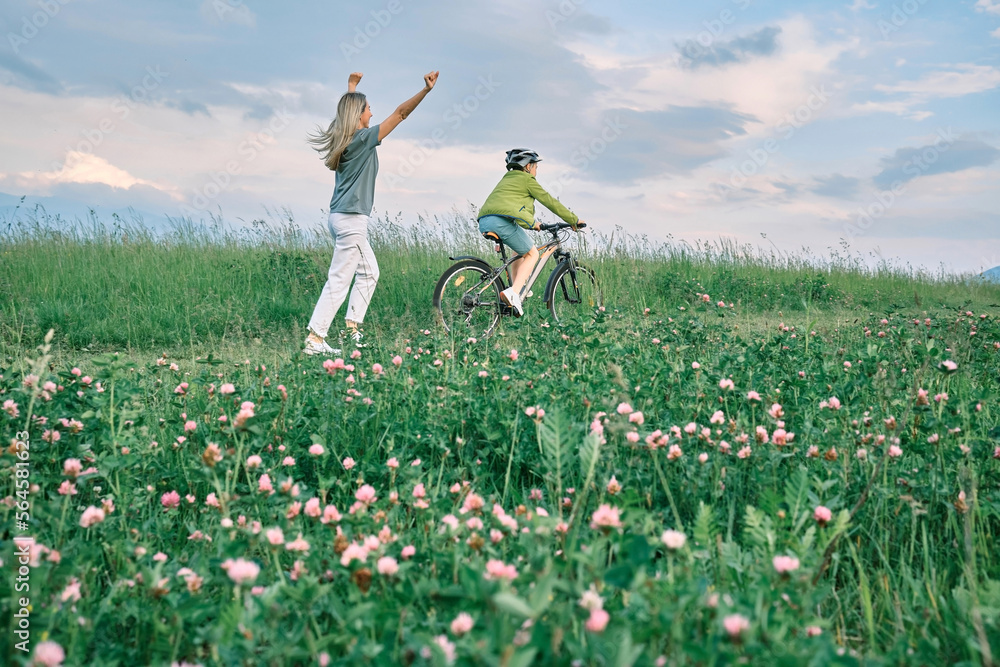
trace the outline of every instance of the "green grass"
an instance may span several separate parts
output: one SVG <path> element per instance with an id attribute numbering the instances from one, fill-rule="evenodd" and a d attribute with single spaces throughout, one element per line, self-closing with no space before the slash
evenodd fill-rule
<path id="1" fill-rule="evenodd" d="M 139 221 L 113 220 L 110 226 L 92 217 L 87 223 L 66 223 L 37 209 L 0 222 L 0 353 L 9 354 L 34 344 L 50 329 L 54 329 L 56 350 L 188 350 L 259 344 L 289 352 L 299 345 L 329 267 L 333 247 L 325 230 L 302 231 L 290 220 L 256 221 L 251 229 L 234 230 L 217 221 L 209 227 L 180 222 L 167 234 L 156 235 Z M 649 308 L 660 315 L 671 315 L 697 291 L 720 296 L 737 306 L 747 327 L 765 327 L 807 311 L 819 324 L 830 327 L 873 313 L 934 312 L 942 307 L 978 310 L 1000 302 L 1000 287 L 967 284 L 961 277 L 936 277 L 883 263 L 870 269 L 857 257 L 839 254 L 820 260 L 771 252 L 766 254 L 725 243 L 695 247 L 673 243 L 658 244 L 617 230 L 608 238 L 597 235 L 584 236 L 580 251 L 597 270 L 610 308 L 631 314 Z M 432 326 L 431 293 L 437 277 L 449 264 L 448 254 L 474 254 L 493 260 L 492 248 L 477 236 L 471 214 L 457 211 L 446 220 L 425 220 L 412 230 L 384 217 L 370 230 L 382 273 L 365 326 L 378 337 L 394 341 L 397 332 Z M 541 302 L 528 302 L 533 316 L 540 316 Z M 536 293 L 544 286 L 544 272 Z"/>
<path id="2" fill-rule="evenodd" d="M 609 310 L 582 327 L 559 327 L 529 298 L 527 317 L 505 322 L 498 336 L 475 345 L 437 330 L 430 313 L 431 289 L 452 253 L 487 254 L 471 223 L 458 214 L 411 231 L 382 219 L 373 231 L 383 275 L 365 327 L 374 341 L 349 371 L 331 371 L 297 353 L 330 257 L 330 243 L 284 222 L 241 232 L 182 226 L 162 239 L 134 224 L 71 226 L 40 219 L 9 226 L 3 238 L 0 399 L 18 404 L 18 417 L 0 411 L 0 442 L 25 429 L 31 433 L 32 531 L 63 557 L 33 569 L 34 627 L 66 647 L 70 664 L 310 664 L 325 650 L 336 664 L 444 664 L 420 656 L 436 635 L 452 638 L 463 664 L 571 663 L 651 665 L 662 654 L 670 664 L 986 664 L 1000 655 L 1000 460 L 993 455 L 1000 443 L 1000 291 L 837 255 L 821 261 L 725 246 L 656 245 L 635 237 L 591 238 L 583 252 L 602 280 Z M 416 543 L 418 555 L 393 578 L 376 575 L 370 592 L 332 554 L 332 527 L 288 512 L 291 497 L 257 491 L 265 470 L 277 488 L 286 478 L 301 486 L 301 501 L 317 496 L 341 509 L 347 539 L 360 540 L 387 525 L 401 538 L 383 551 L 398 558 L 402 544 Z M 534 530 L 475 547 L 440 530 L 448 513 L 466 518 L 450 485 L 465 481 L 487 501 L 482 534 L 501 527 L 487 508 L 544 507 L 550 517 L 515 515 Z M 241 516 L 311 542 L 308 555 L 270 548 L 261 534 L 220 523 Z M 236 590 L 221 565 L 228 558 L 249 558 L 262 566 L 259 594 Z M 579 598 L 594 585 L 612 618 L 604 633 L 586 632 Z M 684 454 L 643 447 L 646 437 L 694 422 L 713 431 L 670 437 Z M 78 496 L 58 494 L 66 458 L 79 458 L 98 470 L 77 480 Z M 604 502 L 622 509 L 623 532 L 591 530 L 590 516 Z M 484 562 L 493 557 L 518 566 L 513 585 L 483 579 Z M 372 484 L 380 498 L 372 510 L 346 515 L 360 484 Z M 116 508 L 99 526 L 80 527 L 82 511 L 112 499 Z M 755 444 L 756 427 L 796 433 L 789 445 Z M 751 625 L 738 642 L 727 636 L 721 619 L 739 612 Z M 688 546 L 672 554 L 658 538 L 666 527 L 686 532 Z M 46 397 L 21 383 L 29 371 L 62 387 Z M 802 567 L 788 578 L 774 572 L 772 557 L 795 554 Z M 476 630 L 459 639 L 448 625 L 462 611 L 473 614 Z M 0 504 L 0 546 L 8 549 L 15 511 Z M 34 364 L 25 360 L 51 327 L 54 348 Z M 166 512 L 159 497 L 174 490 L 197 501 Z M 240 429 L 231 425 L 242 401 L 253 401 L 256 414 Z M 76 580 L 84 596 L 72 606 L 54 603 Z M 199 592 L 185 589 L 181 566 L 205 579 Z M 631 422 L 616 409 L 624 401 L 644 413 L 644 423 Z M 15 608 L 8 576 L 0 584 L 0 609 Z M 817 504 L 831 508 L 835 519 L 823 527 L 812 518 Z M 412 490 L 425 483 L 430 508 L 415 509 Z M 14 474 L 3 474 L 0 495 L 15 497 Z M 0 471 L 14 466 L 14 451 L 0 450 Z M 747 433 L 752 455 L 738 458 L 740 433 Z M 222 459 L 209 466 L 203 455 L 216 442 Z M 838 412 L 820 407 L 832 395 L 844 402 Z M 547 411 L 542 421 L 524 414 L 535 405 Z M 220 510 L 204 505 L 211 492 L 224 503 Z M 554 528 L 559 517 L 570 523 L 564 538 Z M 236 385 L 233 396 L 219 395 L 222 382 Z M 348 455 L 358 463 L 348 474 L 340 461 Z M 783 405 L 782 418 L 767 414 L 773 402 Z M 613 475 L 623 488 L 615 495 L 606 486 Z M 248 455 L 262 456 L 260 469 L 246 465 Z M 323 456 L 306 453 L 312 443 L 323 443 Z M 79 433 L 57 423 L 78 418 Z M 589 434 L 601 422 L 606 443 Z M 291 578 L 296 559 L 309 571 Z M 72 367 L 102 384 L 85 384 Z M 896 437 L 903 454 L 887 456 Z M 197 529 L 213 541 L 188 538 Z"/>

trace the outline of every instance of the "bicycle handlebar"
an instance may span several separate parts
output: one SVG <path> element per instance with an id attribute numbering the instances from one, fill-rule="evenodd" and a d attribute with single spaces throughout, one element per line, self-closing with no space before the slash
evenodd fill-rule
<path id="1" fill-rule="evenodd" d="M 541 231 L 554 232 L 563 229 L 573 228 L 573 225 L 563 222 L 553 223 L 539 224 L 539 230 Z M 579 229 L 586 227 L 586 223 L 579 223 L 576 228 Z"/>

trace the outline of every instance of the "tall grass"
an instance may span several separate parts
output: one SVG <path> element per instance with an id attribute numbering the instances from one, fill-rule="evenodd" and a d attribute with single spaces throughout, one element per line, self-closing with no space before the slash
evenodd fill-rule
<path id="1" fill-rule="evenodd" d="M 235 227 L 214 216 L 205 224 L 177 218 L 166 231 L 156 232 L 138 216 L 102 221 L 93 212 L 84 220 L 65 220 L 38 207 L 8 215 L 0 224 L 3 263 L 0 267 L 0 351 L 22 348 L 37 341 L 51 327 L 62 349 L 144 349 L 253 341 L 280 346 L 298 344 L 324 282 L 332 253 L 332 241 L 325 228 L 301 228 L 287 211 L 269 214 L 269 220 L 255 220 L 249 227 Z M 738 305 L 753 316 L 809 310 L 820 313 L 885 312 L 947 304 L 975 306 L 998 301 L 998 288 L 882 262 L 874 266 L 846 252 L 820 257 L 760 249 L 724 241 L 692 245 L 671 241 L 658 242 L 617 228 L 610 234 L 591 233 L 570 242 L 598 270 L 608 306 L 625 311 L 648 308 L 665 314 L 691 295 L 693 287 Z M 472 254 L 494 260 L 493 248 L 478 236 L 474 210 L 454 210 L 449 216 L 421 218 L 416 226 L 404 226 L 399 219 L 382 216 L 369 229 L 382 274 L 366 324 L 379 335 L 432 325 L 431 294 L 437 277 L 450 262 L 449 255 Z"/>

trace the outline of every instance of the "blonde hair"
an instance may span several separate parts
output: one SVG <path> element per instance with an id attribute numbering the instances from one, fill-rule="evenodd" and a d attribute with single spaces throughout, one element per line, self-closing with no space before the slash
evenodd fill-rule
<path id="1" fill-rule="evenodd" d="M 362 115 L 367 105 L 367 100 L 365 94 L 358 92 L 348 92 L 343 95 L 338 103 L 336 116 L 325 131 L 317 127 L 317 132 L 309 136 L 308 140 L 321 155 L 325 165 L 332 171 L 336 171 L 339 165 L 342 154 L 351 141 L 357 129 Z"/>

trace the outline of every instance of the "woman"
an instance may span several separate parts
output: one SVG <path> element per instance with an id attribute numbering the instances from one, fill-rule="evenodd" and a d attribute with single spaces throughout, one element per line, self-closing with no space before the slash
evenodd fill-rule
<path id="1" fill-rule="evenodd" d="M 576 229 L 585 226 L 583 222 L 543 188 L 536 180 L 538 165 L 541 159 L 536 152 L 528 149 L 512 149 L 506 153 L 506 173 L 480 209 L 478 221 L 480 233 L 495 232 L 503 242 L 520 256 L 510 265 L 513 272 L 512 285 L 500 293 L 501 300 L 512 308 L 518 317 L 523 315 L 520 293 L 531 274 L 539 258 L 538 251 L 525 229 L 539 229 L 534 220 L 534 205 L 535 199 Z"/>
<path id="2" fill-rule="evenodd" d="M 335 242 L 335 248 L 328 276 L 310 321 L 304 352 L 308 354 L 341 354 L 341 350 L 332 348 L 325 340 L 329 328 L 346 297 L 353 277 L 354 285 L 350 292 L 346 316 L 346 333 L 357 347 L 363 347 L 363 333 L 358 329 L 364 318 L 379 276 L 379 269 L 367 235 L 378 168 L 376 148 L 417 106 L 433 88 L 438 78 L 438 70 L 424 76 L 424 88 L 400 106 L 380 124 L 369 128 L 372 112 L 365 95 L 355 90 L 363 75 L 357 71 L 349 76 L 349 91 L 339 100 L 336 117 L 325 132 L 321 130 L 309 138 L 329 169 L 336 172 L 335 187 L 331 201 L 328 225 Z"/>

